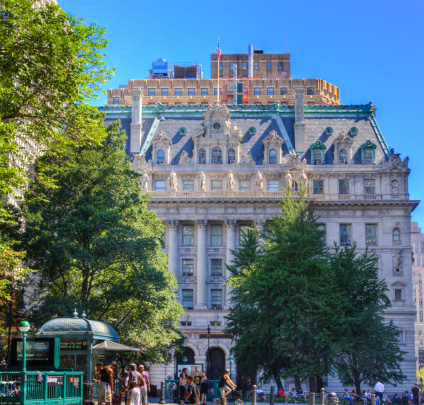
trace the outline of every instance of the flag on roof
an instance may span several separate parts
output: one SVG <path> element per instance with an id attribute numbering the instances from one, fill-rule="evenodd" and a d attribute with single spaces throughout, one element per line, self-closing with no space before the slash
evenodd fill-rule
<path id="1" fill-rule="evenodd" d="M 218 60 L 221 56 L 221 51 L 219 41 L 218 42 Z"/>

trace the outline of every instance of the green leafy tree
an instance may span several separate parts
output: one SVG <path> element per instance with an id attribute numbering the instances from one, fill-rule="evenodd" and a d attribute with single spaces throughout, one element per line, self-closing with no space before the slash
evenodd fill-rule
<path id="1" fill-rule="evenodd" d="M 49 167 L 58 163 L 63 155 L 68 155 L 82 145 L 88 143 L 99 143 L 105 136 L 105 130 L 101 118 L 94 107 L 89 106 L 88 102 L 95 97 L 101 85 L 111 77 L 113 71 L 107 68 L 103 60 L 103 51 L 107 44 L 103 36 L 105 29 L 94 24 L 87 25 L 83 21 L 65 13 L 57 4 L 47 4 L 43 9 L 32 8 L 34 0 L 1 0 L 0 5 L 0 70 L 0 170 L 0 223 L 12 221 L 4 204 L 9 194 L 19 198 L 26 186 L 35 176 L 38 181 L 53 186 L 52 178 L 48 176 Z M 6 266 L 0 266 L 0 298 L 6 298 L 9 284 L 7 269 L 16 266 L 20 268 L 20 255 L 12 249 L 14 242 L 4 232 L 0 237 L 0 255 Z M 29 171 L 34 158 L 45 150 L 50 150 L 50 160 L 40 161 L 38 172 Z"/>
<path id="2" fill-rule="evenodd" d="M 160 219 L 147 207 L 148 196 L 141 191 L 139 174 L 131 171 L 131 163 L 125 151 L 126 135 L 119 130 L 121 122 L 115 121 L 109 126 L 107 139 L 98 146 L 82 148 L 70 157 L 68 164 L 48 172 L 57 184 L 54 189 L 37 182 L 32 185 L 27 193 L 30 197 L 25 203 L 26 230 L 23 236 L 23 246 L 27 252 L 26 264 L 37 272 L 36 287 L 44 298 L 33 310 L 32 322 L 37 326 L 54 316 L 69 316 L 75 307 L 86 311 L 90 319 L 98 319 L 112 324 L 122 336 L 123 341 L 143 349 L 144 356 L 152 361 L 162 361 L 164 357 L 162 347 L 169 347 L 180 338 L 177 328 L 182 309 L 175 298 L 176 280 L 167 270 L 167 257 L 162 251 L 163 226 Z M 46 195 L 46 200 L 41 201 L 30 198 L 32 193 Z M 41 160 L 48 160 L 51 155 L 47 154 Z"/>
<path id="3" fill-rule="evenodd" d="M 342 303 L 346 321 L 339 331 L 346 338 L 342 350 L 336 351 L 333 361 L 336 371 L 342 381 L 355 385 L 356 392 L 361 392 L 361 382 L 372 384 L 379 378 L 384 382 L 389 383 L 403 382 L 407 377 L 402 373 L 400 365 L 406 352 L 401 351 L 399 347 L 399 331 L 392 321 L 386 322 L 380 314 L 392 305 L 386 294 L 387 288 L 386 281 L 378 279 L 378 270 L 374 253 L 367 250 L 362 254 L 356 253 L 356 246 L 341 248 L 335 246 L 335 252 L 331 255 L 332 279 L 332 288 L 339 293 L 339 299 Z"/>

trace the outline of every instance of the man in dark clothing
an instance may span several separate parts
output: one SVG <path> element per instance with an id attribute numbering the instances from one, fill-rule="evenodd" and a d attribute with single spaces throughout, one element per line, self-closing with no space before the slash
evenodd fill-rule
<path id="1" fill-rule="evenodd" d="M 187 394 L 185 398 L 186 401 L 189 401 L 189 403 L 195 405 L 199 405 L 199 391 L 197 386 L 193 381 L 194 379 L 192 375 L 187 376 Z"/>
<path id="2" fill-rule="evenodd" d="M 412 389 L 411 391 L 413 396 L 412 399 L 413 405 L 418 405 L 419 403 L 419 390 L 417 382 Z"/>

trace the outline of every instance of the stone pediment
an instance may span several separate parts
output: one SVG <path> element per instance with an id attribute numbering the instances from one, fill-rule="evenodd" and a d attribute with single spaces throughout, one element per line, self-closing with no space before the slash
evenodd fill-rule
<path id="1" fill-rule="evenodd" d="M 398 281 L 395 282 L 390 285 L 393 287 L 404 287 L 407 285 L 402 282 L 398 280 Z"/>
<path id="2" fill-rule="evenodd" d="M 391 153 L 387 162 L 383 162 L 382 167 L 382 171 L 385 172 L 397 171 L 404 172 L 409 172 L 408 165 L 409 161 L 409 157 L 407 157 L 402 161 L 399 155 L 397 154 Z"/>
<path id="3" fill-rule="evenodd" d="M 306 159 L 301 160 L 301 156 L 297 154 L 290 154 L 285 156 L 286 160 L 286 164 L 290 167 L 288 167 L 288 171 L 302 171 L 305 169 L 306 163 Z"/>
<path id="4" fill-rule="evenodd" d="M 333 144 L 338 145 L 344 145 L 349 147 L 352 146 L 353 142 L 353 139 L 344 131 L 343 131 L 333 140 Z"/>
<path id="5" fill-rule="evenodd" d="M 281 146 L 284 142 L 283 139 L 279 136 L 275 130 L 271 130 L 270 133 L 263 141 L 264 144 L 271 143 L 281 144 Z"/>
<path id="6" fill-rule="evenodd" d="M 159 143 L 172 145 L 172 141 L 166 136 L 165 132 L 161 131 L 155 135 L 152 141 L 152 143 Z"/>

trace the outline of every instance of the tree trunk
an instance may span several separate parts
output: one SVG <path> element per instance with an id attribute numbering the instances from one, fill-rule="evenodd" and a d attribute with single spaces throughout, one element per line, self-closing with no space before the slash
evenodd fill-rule
<path id="1" fill-rule="evenodd" d="M 323 378 L 321 376 L 319 376 L 317 377 L 316 378 L 317 393 L 319 393 L 322 387 L 323 389 L 324 387 Z"/>
<path id="2" fill-rule="evenodd" d="M 282 382 L 280 377 L 278 373 L 277 372 L 273 372 L 273 376 L 275 380 L 277 387 L 277 391 L 279 390 L 282 389 Z M 278 396 L 278 392 L 277 392 L 277 396 Z"/>
<path id="3" fill-rule="evenodd" d="M 354 378 L 354 381 L 356 392 L 358 395 L 361 395 L 361 382 L 358 378 Z"/>
<path id="4" fill-rule="evenodd" d="M 315 377 L 310 377 L 309 380 L 309 391 L 312 392 L 317 393 L 317 382 Z"/>
<path id="5" fill-rule="evenodd" d="M 300 378 L 298 377 L 294 377 L 296 391 L 300 388 L 301 384 Z"/>

